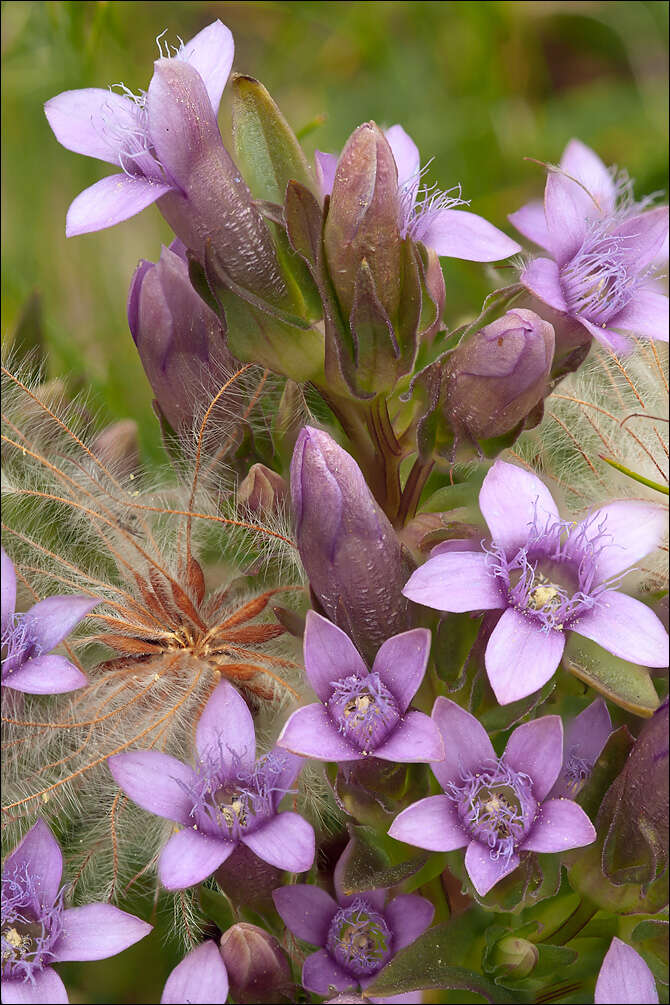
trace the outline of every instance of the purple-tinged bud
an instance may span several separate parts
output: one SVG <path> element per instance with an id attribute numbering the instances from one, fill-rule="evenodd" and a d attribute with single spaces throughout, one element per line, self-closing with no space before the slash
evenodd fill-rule
<path id="1" fill-rule="evenodd" d="M 288 484 L 282 476 L 261 463 L 254 463 L 238 488 L 238 506 L 259 516 L 281 513 L 288 498 Z"/>
<path id="2" fill-rule="evenodd" d="M 371 659 L 384 640 L 409 628 L 408 607 L 401 591 L 407 576 L 400 543 L 388 519 L 373 497 L 357 464 L 327 433 L 306 426 L 298 437 L 291 465 L 291 493 L 299 552 L 313 591 L 327 616 L 350 636 L 365 658 Z"/>
<path id="3" fill-rule="evenodd" d="M 186 261 L 172 250 L 164 247 L 158 264 L 141 260 L 133 277 L 128 298 L 128 322 L 145 371 L 161 410 L 173 429 L 191 426 L 195 416 L 207 406 L 224 381 L 238 367 L 226 346 L 220 320 L 192 288 Z"/>
<path id="4" fill-rule="evenodd" d="M 478 442 L 503 436 L 517 427 L 546 396 L 554 351 L 554 328 L 529 309 L 509 310 L 505 315 L 464 340 L 445 361 L 444 388 L 447 417 L 456 435 Z"/>
<path id="5" fill-rule="evenodd" d="M 277 1003 L 289 1001 L 292 988 L 291 972 L 289 962 L 277 939 L 255 925 L 243 922 L 234 925 L 223 934 L 220 941 L 220 952 L 228 974 L 232 996 L 238 1003 Z"/>
<path id="6" fill-rule="evenodd" d="M 129 419 L 115 422 L 105 427 L 97 436 L 92 444 L 92 450 L 106 466 L 110 467 L 115 474 L 124 477 L 131 476 L 140 468 L 140 455 L 137 423 Z"/>
<path id="7" fill-rule="evenodd" d="M 511 936 L 506 936 L 495 945 L 491 957 L 491 962 L 495 969 L 516 980 L 525 978 L 533 971 L 539 959 L 539 950 L 534 944 L 523 938 Z"/>

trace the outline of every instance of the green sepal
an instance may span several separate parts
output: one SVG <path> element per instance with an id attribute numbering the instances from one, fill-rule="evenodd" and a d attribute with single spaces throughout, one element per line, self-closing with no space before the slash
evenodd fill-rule
<path id="1" fill-rule="evenodd" d="M 574 632 L 568 634 L 562 663 L 568 671 L 622 708 L 636 715 L 646 718 L 651 717 L 660 703 L 658 696 L 648 669 L 615 656 L 593 642 Z"/>
<path id="2" fill-rule="evenodd" d="M 221 932 L 225 932 L 238 920 L 231 902 L 224 893 L 212 889 L 202 884 L 198 890 L 198 897 L 202 911 L 205 917 L 216 925 Z"/>
<path id="3" fill-rule="evenodd" d="M 426 864 L 429 858 L 429 852 L 418 852 L 416 848 L 404 845 L 367 826 L 348 825 L 351 841 L 348 848 L 341 880 L 343 890 L 346 895 L 373 890 L 393 887 L 416 875 Z"/>

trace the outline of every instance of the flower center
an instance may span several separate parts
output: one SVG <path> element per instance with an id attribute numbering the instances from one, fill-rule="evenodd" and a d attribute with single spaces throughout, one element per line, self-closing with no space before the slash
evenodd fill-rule
<path id="1" fill-rule="evenodd" d="M 28 659 L 40 656 L 42 651 L 36 640 L 35 628 L 33 622 L 22 614 L 15 614 L 12 621 L 2 634 L 1 644 L 3 653 L 1 674 L 3 680 L 25 663 Z"/>
<path id="2" fill-rule="evenodd" d="M 328 709 L 340 732 L 364 753 L 369 753 L 382 743 L 399 721 L 400 715 L 397 704 L 392 694 L 381 681 L 377 673 L 372 673 L 363 679 L 353 675 L 332 683 L 332 693 L 328 703 Z"/>
<path id="3" fill-rule="evenodd" d="M 460 820 L 473 838 L 488 846 L 493 860 L 500 858 L 509 860 L 530 827 L 538 806 L 532 794 L 532 782 L 528 775 L 511 770 L 501 759 L 490 767 L 477 772 L 464 775 L 460 783 L 451 783 L 447 795 L 455 802 Z"/>
<path id="4" fill-rule="evenodd" d="M 631 301 L 641 280 L 638 270 L 631 265 L 627 251 L 627 238 L 608 234 L 606 227 L 612 223 L 608 220 L 593 227 L 586 237 L 578 252 L 561 270 L 560 279 L 566 302 L 572 314 L 582 314 L 594 323 L 604 325 Z"/>
<path id="5" fill-rule="evenodd" d="M 575 751 L 571 751 L 568 756 L 563 770 L 563 774 L 569 790 L 573 797 L 577 795 L 584 786 L 591 774 L 592 766 L 588 760 L 578 756 Z"/>
<path id="6" fill-rule="evenodd" d="M 41 904 L 37 883 L 25 869 L 3 874 L 2 887 L 1 959 L 3 979 L 32 981 L 35 973 L 50 965 L 54 958 L 52 950 L 62 931 L 62 889 L 53 905 L 45 907 Z"/>
<path id="7" fill-rule="evenodd" d="M 338 911 L 331 922 L 326 943 L 328 951 L 341 966 L 350 974 L 358 978 L 374 974 L 384 965 L 391 953 L 391 932 L 382 915 L 373 909 L 364 898 L 356 898 L 351 905 Z"/>

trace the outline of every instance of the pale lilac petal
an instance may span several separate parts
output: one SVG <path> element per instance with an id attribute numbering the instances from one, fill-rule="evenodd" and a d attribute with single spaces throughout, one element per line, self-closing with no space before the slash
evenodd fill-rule
<path id="1" fill-rule="evenodd" d="M 661 621 L 651 609 L 641 602 L 618 591 L 608 590 L 599 595 L 596 606 L 591 610 L 573 619 L 568 626 L 571 630 L 595 642 L 619 658 L 647 667 L 663 668 L 668 665 L 668 635 Z"/>
<path id="2" fill-rule="evenodd" d="M 86 676 L 65 658 L 57 655 L 47 655 L 28 660 L 5 678 L 4 686 L 26 693 L 35 694 L 55 694 L 66 693 L 86 686 L 88 682 Z"/>
<path id="3" fill-rule="evenodd" d="M 443 554 L 449 554 L 455 552 L 481 552 L 481 542 L 479 538 L 471 538 L 458 539 L 454 538 L 442 542 L 430 550 L 430 558 Z"/>
<path id="4" fill-rule="evenodd" d="M 368 669 L 353 643 L 346 633 L 325 618 L 313 611 L 309 611 L 307 615 L 304 639 L 304 660 L 306 673 L 311 685 L 320 700 L 327 701 L 332 693 L 331 683 L 352 675 L 367 677 Z"/>
<path id="5" fill-rule="evenodd" d="M 323 948 L 306 958 L 302 969 L 302 984 L 305 989 L 320 995 L 327 995 L 333 988 L 337 991 L 343 991 L 357 984 L 356 980 L 348 975 L 344 969 L 340 967 Z"/>
<path id="6" fill-rule="evenodd" d="M 338 730 L 325 707 L 316 703 L 298 709 L 289 717 L 277 741 L 277 746 L 291 751 L 304 757 L 310 757 L 320 760 L 339 762 L 357 760 L 363 757 L 362 751 L 352 746 Z"/>
<path id="7" fill-rule="evenodd" d="M 7 857 L 4 864 L 4 873 L 16 870 L 27 870 L 38 890 L 41 903 L 46 906 L 51 906 L 55 900 L 61 885 L 63 862 L 62 852 L 58 843 L 47 824 L 40 817 L 13 851 Z"/>
<path id="8" fill-rule="evenodd" d="M 628 569 L 658 547 L 666 537 L 668 516 L 666 507 L 641 500 L 617 500 L 601 507 L 589 515 L 570 531 L 565 546 L 565 554 L 579 561 L 587 541 L 597 543 L 597 553 L 595 557 L 596 586 Z"/>
<path id="9" fill-rule="evenodd" d="M 207 703 L 198 721 L 196 729 L 196 747 L 201 759 L 213 754 L 220 760 L 223 770 L 232 773 L 251 771 L 255 763 L 256 749 L 255 733 L 252 715 L 245 701 L 233 686 L 226 681 L 222 681 L 216 688 Z"/>
<path id="10" fill-rule="evenodd" d="M 629 339 L 610 328 L 605 325 L 599 325 L 595 324 L 583 315 L 575 315 L 575 320 L 579 322 L 600 344 L 620 357 L 624 357 L 631 354 L 635 347 L 633 342 Z"/>
<path id="11" fill-rule="evenodd" d="M 668 296 L 649 288 L 642 287 L 635 292 L 634 298 L 625 308 L 609 321 L 609 327 L 616 329 L 621 329 L 639 337 L 644 337 L 666 342 L 669 338 L 669 303 Z"/>
<path id="12" fill-rule="evenodd" d="M 195 770 L 170 755 L 152 750 L 141 750 L 115 755 L 107 759 L 107 764 L 115 781 L 128 797 L 144 809 L 158 816 L 181 823 L 187 826 L 192 824 L 191 812 L 195 801 L 188 793 L 194 789 L 197 779 Z"/>
<path id="13" fill-rule="evenodd" d="M 530 831 L 521 846 L 521 850 L 549 853 L 558 852 L 591 844 L 596 838 L 596 832 L 589 818 L 581 807 L 573 800 L 560 798 L 547 800 L 539 809 Z"/>
<path id="14" fill-rule="evenodd" d="M 424 798 L 403 810 L 394 821 L 388 832 L 391 837 L 411 845 L 433 851 L 449 851 L 461 848 L 468 844 L 470 839 L 461 825 L 454 804 L 450 798 L 445 795 L 436 795 Z"/>
<path id="15" fill-rule="evenodd" d="M 559 312 L 568 312 L 568 306 L 565 300 L 560 283 L 559 268 L 556 262 L 551 259 L 543 258 L 536 258 L 529 263 L 520 275 L 520 282 L 541 301 Z"/>
<path id="16" fill-rule="evenodd" d="M 77 625 L 94 607 L 100 603 L 99 599 L 83 595 L 75 594 L 52 596 L 36 603 L 24 616 L 25 622 L 30 625 L 33 639 L 43 653 L 48 653 L 67 637 Z"/>
<path id="17" fill-rule="evenodd" d="M 505 549 L 508 556 L 513 556 L 519 548 L 525 546 L 536 519 L 541 528 L 547 521 L 557 521 L 559 517 L 558 509 L 548 489 L 536 475 L 516 465 L 497 460 L 486 475 L 479 496 L 479 507 L 487 523 L 494 541 Z"/>
<path id="18" fill-rule="evenodd" d="M 124 221 L 140 212 L 170 190 L 172 186 L 141 178 L 131 177 L 125 174 L 115 174 L 102 179 L 79 194 L 70 205 L 66 220 L 66 236 L 71 237 L 104 229 Z"/>
<path id="19" fill-rule="evenodd" d="M 643 958 L 631 946 L 614 936 L 602 964 L 596 983 L 594 1001 L 595 1005 L 655 1005 L 660 1002 L 653 975 Z"/>
<path id="20" fill-rule="evenodd" d="M 588 221 L 592 215 L 586 207 L 587 195 L 577 182 L 571 180 L 559 172 L 551 171 L 547 178 L 544 201 L 547 226 L 550 236 L 552 253 L 559 266 L 565 264 L 580 248 L 586 235 Z"/>
<path id="21" fill-rule="evenodd" d="M 465 858 L 465 866 L 469 876 L 479 896 L 485 896 L 498 882 L 517 868 L 520 863 L 519 855 L 513 854 L 508 860 L 502 857 L 493 859 L 489 848 L 476 841 L 471 841 L 466 851 Z"/>
<path id="22" fill-rule="evenodd" d="M 228 996 L 229 984 L 227 972 L 217 945 L 214 941 L 208 940 L 189 952 L 185 958 L 173 969 L 166 982 L 161 998 L 161 1005 L 182 1005 L 186 1002 L 196 1005 L 225 1005 Z"/>
<path id="23" fill-rule="evenodd" d="M 315 153 L 315 173 L 318 185 L 322 196 L 331 195 L 338 161 L 338 156 L 316 150 Z"/>
<path id="24" fill-rule="evenodd" d="M 438 610 L 460 613 L 469 611 L 499 609 L 505 607 L 505 601 L 485 555 L 481 550 L 477 552 L 464 552 L 458 551 L 439 554 L 429 559 L 412 574 L 402 591 L 403 595 L 415 602 Z"/>
<path id="25" fill-rule="evenodd" d="M 3 1005 L 66 1005 L 69 1001 L 65 986 L 57 973 L 50 966 L 34 974 L 34 982 L 2 979 L 1 990 Z"/>
<path id="26" fill-rule="evenodd" d="M 275 811 L 286 794 L 292 790 L 299 775 L 305 764 L 304 758 L 286 750 L 275 746 L 272 753 L 280 767 L 279 773 L 274 778 L 274 785 L 277 791 L 274 796 Z"/>
<path id="27" fill-rule="evenodd" d="M 547 227 L 543 202 L 538 200 L 528 203 L 515 212 L 508 215 L 508 220 L 522 235 L 545 250 L 551 251 L 551 241 Z"/>
<path id="28" fill-rule="evenodd" d="M 620 245 L 620 249 L 625 261 L 632 267 L 639 272 L 651 265 L 660 254 L 668 235 L 668 218 L 669 210 L 667 206 L 661 206 L 627 219 L 614 232 L 617 237 L 623 238 Z"/>
<path id="29" fill-rule="evenodd" d="M 470 261 L 485 262 L 502 260 L 522 250 L 520 245 L 483 218 L 473 213 L 454 209 L 444 209 L 433 214 L 421 240 L 426 246 L 434 249 L 439 256 L 457 258 Z"/>
<path id="30" fill-rule="evenodd" d="M 12 622 L 15 611 L 16 593 L 16 577 L 12 561 L 3 549 L 1 549 L 1 577 L 0 584 L 1 606 L 1 629 L 3 634 Z"/>
<path id="31" fill-rule="evenodd" d="M 565 645 L 565 638 L 563 633 L 553 629 L 544 629 L 540 623 L 532 617 L 509 607 L 504 613 L 496 625 L 488 642 L 485 654 L 485 663 L 489 681 L 499 703 L 505 705 L 529 695 L 540 689 L 553 675 L 559 665 Z"/>
<path id="32" fill-rule="evenodd" d="M 509 738 L 503 757 L 506 765 L 517 772 L 526 774 L 531 778 L 533 785 L 533 796 L 539 803 L 546 797 L 558 777 L 562 767 L 563 757 L 563 725 L 559 715 L 549 715 L 517 727 Z"/>
<path id="33" fill-rule="evenodd" d="M 420 711 L 411 708 L 403 717 L 383 743 L 374 750 L 374 756 L 388 761 L 407 762 L 426 762 L 441 761 L 444 756 L 444 745 L 440 731 L 431 717 Z"/>
<path id="34" fill-rule="evenodd" d="M 476 717 L 451 700 L 441 696 L 436 699 L 432 712 L 432 717 L 440 730 L 444 741 L 445 756 L 442 762 L 431 764 L 432 771 L 440 784 L 445 790 L 450 783 L 459 781 L 463 775 L 475 772 L 488 761 L 495 759 L 496 754 L 486 731 Z"/>
<path id="35" fill-rule="evenodd" d="M 66 149 L 110 163 L 118 166 L 125 149 L 124 141 L 134 148 L 140 144 L 135 138 L 142 130 L 138 105 L 128 97 L 107 89 L 88 88 L 63 92 L 47 101 L 44 107 L 46 117 L 57 139 Z"/>
<path id="36" fill-rule="evenodd" d="M 398 187 L 402 188 L 406 183 L 415 179 L 418 186 L 420 167 L 420 154 L 417 146 L 401 125 L 396 124 L 385 130 L 384 134 L 391 148 L 396 164 L 398 175 Z"/>
<path id="37" fill-rule="evenodd" d="M 559 165 L 565 173 L 580 182 L 588 191 L 589 195 L 585 194 L 584 205 L 589 216 L 594 217 L 611 213 L 615 209 L 616 190 L 611 173 L 594 151 L 577 139 L 571 139 L 565 149 Z"/>
<path id="38" fill-rule="evenodd" d="M 148 935 L 153 926 L 130 914 L 106 903 L 96 903 L 65 910 L 62 917 L 63 923 L 63 930 L 54 948 L 55 957 L 59 961 L 87 961 L 104 959 L 116 955 Z"/>
<path id="39" fill-rule="evenodd" d="M 315 835 L 312 825 L 296 812 L 288 811 L 275 815 L 252 831 L 243 833 L 241 837 L 242 842 L 262 860 L 283 870 L 296 873 L 304 872 L 311 868 L 315 855 Z"/>
<path id="40" fill-rule="evenodd" d="M 332 897 L 319 887 L 306 884 L 297 884 L 278 888 L 272 894 L 276 910 L 290 931 L 299 938 L 314 945 L 325 946 L 331 921 L 339 906 Z"/>
<path id="41" fill-rule="evenodd" d="M 414 894 L 397 896 L 388 904 L 384 911 L 385 917 L 393 933 L 393 948 L 394 954 L 413 942 L 431 925 L 435 912 L 434 905 L 425 898 Z"/>
<path id="42" fill-rule="evenodd" d="M 176 57 L 187 62 L 197 70 L 203 79 L 215 116 L 218 112 L 223 91 L 229 76 L 234 56 L 234 41 L 232 33 L 220 20 L 216 20 L 201 31 L 183 46 Z"/>
<path id="43" fill-rule="evenodd" d="M 598 698 L 564 726 L 564 756 L 571 752 L 593 765 L 603 749 L 612 730 L 611 717 L 606 703 L 602 698 Z"/>
<path id="44" fill-rule="evenodd" d="M 172 835 L 163 849 L 158 862 L 158 874 L 161 882 L 166 889 L 171 890 L 183 889 L 197 884 L 208 878 L 231 854 L 237 846 L 232 842 L 204 835 L 192 829 L 184 829 Z"/>
<path id="45" fill-rule="evenodd" d="M 374 660 L 373 671 L 378 673 L 382 681 L 389 689 L 395 698 L 401 713 L 405 712 L 418 689 L 424 677 L 431 646 L 431 634 L 428 629 L 418 628 L 393 636 L 383 643 Z"/>

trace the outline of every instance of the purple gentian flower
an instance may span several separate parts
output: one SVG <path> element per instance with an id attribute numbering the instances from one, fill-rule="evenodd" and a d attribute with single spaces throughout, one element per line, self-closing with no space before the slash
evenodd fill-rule
<path id="1" fill-rule="evenodd" d="M 158 74 L 154 75 L 148 91 L 136 96 L 124 89 L 124 94 L 98 88 L 65 91 L 45 103 L 45 114 L 59 142 L 69 150 L 117 165 L 123 172 L 104 178 L 77 196 L 68 212 L 66 227 L 68 237 L 109 227 L 133 216 L 168 192 L 183 193 L 179 177 L 179 148 L 188 143 L 189 137 L 175 134 L 168 138 L 162 135 L 168 113 Z M 219 104 L 233 62 L 234 44 L 231 32 L 218 19 L 176 51 L 172 58 L 188 65 L 205 89 L 211 106 L 207 118 L 213 117 L 215 130 Z M 157 61 L 157 68 L 171 57 L 169 46 L 160 47 L 162 59 Z M 166 157 L 168 142 L 176 149 Z"/>
<path id="2" fill-rule="evenodd" d="M 294 872 L 303 872 L 311 867 L 315 852 L 315 838 L 312 826 L 295 812 L 277 812 L 283 796 L 291 790 L 303 763 L 299 757 L 276 749 L 255 761 L 255 734 L 252 716 L 245 702 L 232 685 L 222 680 L 211 696 L 201 715 L 196 728 L 197 766 L 193 768 L 171 756 L 152 750 L 137 751 L 115 755 L 107 760 L 116 783 L 139 805 L 150 812 L 181 824 L 184 828 L 171 836 L 161 854 L 158 865 L 159 879 L 168 890 L 182 889 L 202 882 L 226 860 L 240 842 L 268 864 Z"/>
<path id="3" fill-rule="evenodd" d="M 454 208 L 464 204 L 460 196 L 460 187 L 444 192 L 433 186 L 421 185 L 423 172 L 420 167 L 420 156 L 416 144 L 400 125 L 396 124 L 384 132 L 393 153 L 398 172 L 399 222 L 401 236 L 421 242 L 441 256 L 481 262 L 495 261 L 507 258 L 521 250 L 521 246 L 479 215 Z M 338 156 L 317 151 L 315 156 L 316 172 L 323 196 L 331 194 L 338 160 Z"/>
<path id="4" fill-rule="evenodd" d="M 278 740 L 278 745 L 302 756 L 337 762 L 358 760 L 372 756 L 395 762 L 414 762 L 439 760 L 445 755 L 439 731 L 429 716 L 408 706 L 424 678 L 430 647 L 430 631 L 420 628 L 391 637 L 380 647 L 370 672 L 350 639 L 342 630 L 314 611 L 307 614 L 304 642 L 304 658 L 306 674 L 320 701 L 297 710 L 288 719 Z"/>
<path id="5" fill-rule="evenodd" d="M 433 851 L 450 851 L 466 847 L 465 867 L 478 894 L 484 897 L 493 886 L 519 866 L 521 852 L 528 851 L 544 853 L 558 852 L 590 844 L 596 837 L 596 831 L 583 809 L 572 800 L 547 798 L 561 771 L 563 756 L 563 728 L 559 715 L 546 716 L 523 725 L 513 731 L 502 756 L 498 758 L 484 728 L 475 717 L 449 699 L 438 697 L 432 714 L 445 740 L 446 758 L 430 766 L 445 793 L 424 798 L 401 812 L 390 827 L 389 834 L 400 841 Z"/>
<path id="6" fill-rule="evenodd" d="M 187 1002 L 191 1005 L 225 1005 L 228 997 L 229 983 L 227 971 L 216 942 L 209 940 L 192 949 L 173 970 L 167 980 L 161 998 L 161 1005 L 182 1005 Z"/>
<path id="7" fill-rule="evenodd" d="M 604 959 L 597 979 L 594 1000 L 595 1005 L 655 1005 L 660 1002 L 653 975 L 643 958 L 630 946 L 615 936 Z"/>
<path id="8" fill-rule="evenodd" d="M 651 667 L 667 666 L 668 634 L 659 619 L 645 604 L 614 589 L 626 569 L 658 546 L 665 532 L 668 512 L 661 506 L 637 500 L 614 501 L 593 512 L 578 524 L 562 520 L 550 492 L 535 474 L 498 459 L 486 475 L 479 496 L 480 509 L 491 532 L 492 544 L 482 542 L 481 551 L 449 551 L 441 545 L 434 549 L 431 558 L 412 575 L 402 592 L 411 600 L 437 610 L 453 612 L 503 610 L 488 642 L 485 655 L 486 672 L 498 702 L 504 705 L 535 692 L 550 679 L 562 659 L 567 629 L 589 638 L 624 660 Z"/>
<path id="9" fill-rule="evenodd" d="M 344 866 L 351 848 L 351 843 L 342 854 L 334 871 L 335 900 L 320 887 L 303 884 L 282 887 L 274 891 L 273 897 L 277 911 L 290 931 L 299 938 L 322 948 L 305 959 L 302 972 L 302 984 L 305 989 L 321 995 L 353 989 L 363 989 L 373 982 L 385 965 L 402 949 L 414 942 L 432 923 L 435 908 L 427 899 L 414 894 L 397 896 L 386 903 L 387 891 L 378 889 L 350 895 L 344 894 L 342 880 Z M 369 997 L 365 1000 L 409 1005 L 422 1001 L 422 992 L 415 992 L 384 998 Z"/>
<path id="10" fill-rule="evenodd" d="M 10 557 L 1 549 L 1 624 L 3 653 L 1 676 L 1 686 L 32 694 L 58 694 L 84 687 L 88 682 L 84 674 L 64 657 L 50 653 L 100 601 L 89 596 L 79 595 L 60 595 L 49 597 L 37 603 L 25 613 L 15 613 L 16 591 L 16 575 Z"/>
<path id="11" fill-rule="evenodd" d="M 65 908 L 63 903 L 65 888 L 61 886 L 63 862 L 61 849 L 46 823 L 39 819 L 5 861 L 2 877 L 2 972 L 1 987 L 3 1003 L 40 1003 L 57 1005 L 69 1002 L 65 986 L 51 965 L 59 962 L 100 960 L 117 954 L 140 940 L 152 930 L 151 925 L 107 903 L 96 903 L 74 908 Z"/>
<path id="12" fill-rule="evenodd" d="M 633 204 L 628 179 L 617 180 L 593 151 L 574 138 L 566 148 L 560 163 L 560 171 L 550 170 L 546 183 L 544 205 L 534 201 L 508 217 L 519 231 L 551 255 L 533 260 L 522 273 L 521 282 L 540 300 L 579 323 L 604 346 L 618 353 L 630 352 L 632 343 L 619 332 L 668 341 L 668 298 L 656 289 L 653 279 L 653 269 L 668 236 L 668 207 L 659 207 L 643 212 L 644 204 Z"/>
<path id="13" fill-rule="evenodd" d="M 612 731 L 612 724 L 607 704 L 602 698 L 598 698 L 574 718 L 564 725 L 564 755 L 562 768 L 557 781 L 550 794 L 551 798 L 575 798 L 584 786 Z"/>

